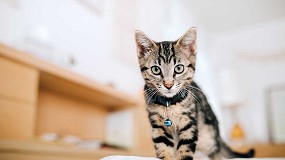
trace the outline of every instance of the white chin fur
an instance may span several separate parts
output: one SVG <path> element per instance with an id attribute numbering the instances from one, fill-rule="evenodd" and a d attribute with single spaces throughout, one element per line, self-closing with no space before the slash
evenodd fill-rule
<path id="1" fill-rule="evenodd" d="M 163 95 L 166 97 L 169 97 L 170 98 L 172 97 L 177 93 L 173 92 L 168 93 L 170 92 L 165 93 L 164 91 Z"/>

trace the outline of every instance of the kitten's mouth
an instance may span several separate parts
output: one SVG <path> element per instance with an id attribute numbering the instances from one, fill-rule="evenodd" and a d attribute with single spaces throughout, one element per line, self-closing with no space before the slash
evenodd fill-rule
<path id="1" fill-rule="evenodd" d="M 169 90 L 168 91 L 164 91 L 162 94 L 166 97 L 171 98 L 177 94 L 176 92 Z"/>

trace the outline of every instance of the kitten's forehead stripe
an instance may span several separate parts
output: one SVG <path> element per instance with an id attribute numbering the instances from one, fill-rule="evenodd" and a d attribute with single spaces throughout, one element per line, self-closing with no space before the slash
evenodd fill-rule
<path id="1" fill-rule="evenodd" d="M 172 58 L 173 58 L 174 64 L 175 66 L 176 62 L 176 58 L 174 49 L 173 42 L 171 45 L 171 49 L 172 55 L 170 56 L 169 63 L 170 63 Z"/>
<path id="2" fill-rule="evenodd" d="M 158 64 L 161 65 L 161 58 L 159 56 L 158 61 Z M 160 55 L 161 50 L 161 46 L 159 44 L 159 48 L 158 53 Z"/>
<path id="3" fill-rule="evenodd" d="M 160 44 L 159 49 L 158 55 L 158 59 L 162 59 L 165 64 L 166 62 L 166 58 L 164 56 L 164 49 L 162 45 L 163 44 Z"/>
<path id="4" fill-rule="evenodd" d="M 175 65 L 176 63 L 176 59 L 174 49 L 173 43 L 172 42 L 168 42 L 164 41 L 166 42 L 160 42 L 159 45 L 158 60 L 159 62 L 161 58 L 162 59 L 164 63 L 171 63 L 172 59 L 173 59 Z"/>

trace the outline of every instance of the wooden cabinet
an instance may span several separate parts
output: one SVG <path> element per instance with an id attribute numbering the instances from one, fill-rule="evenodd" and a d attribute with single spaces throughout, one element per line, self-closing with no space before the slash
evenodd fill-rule
<path id="1" fill-rule="evenodd" d="M 14 62 L 10 60 L 0 56 L 0 120 L 0 138 L 21 139 L 32 139 L 34 135 L 35 125 L 36 101 L 37 97 L 38 77 L 38 72 L 34 69 Z"/>
<path id="2" fill-rule="evenodd" d="M 36 135 L 41 135 L 47 132 L 54 132 L 60 135 L 75 135 L 83 139 L 92 139 L 105 140 L 105 118 L 108 113 L 103 107 L 83 101 L 79 101 L 68 96 L 44 89 L 41 89 L 39 93 L 39 97 L 37 114 L 37 118 Z"/>
<path id="3" fill-rule="evenodd" d="M 118 150 L 105 151 L 93 153 L 96 158 L 114 154 L 135 155 L 142 155 L 149 156 L 154 155 L 150 135 L 150 130 L 143 102 L 140 98 L 131 100 L 134 97 L 110 87 L 76 74 L 68 70 L 39 59 L 29 54 L 24 53 L 4 45 L 0 45 L 0 140 L 0 155 L 12 158 L 26 154 L 27 159 L 39 156 L 34 154 L 38 153 L 37 148 L 38 142 L 34 140 L 44 133 L 48 133 L 52 132 L 56 133 L 61 137 L 68 135 L 75 135 L 83 139 L 95 139 L 105 141 L 106 137 L 106 118 L 109 113 L 118 110 L 131 109 L 136 115 L 134 121 L 134 146 L 130 151 L 122 152 Z M 42 144 L 38 148 L 44 157 L 53 156 L 57 152 L 56 148 L 64 152 L 69 151 L 65 148 L 51 147 L 45 151 L 46 145 Z M 144 154 L 138 151 L 144 148 L 146 148 Z M 23 147 L 17 148 L 16 146 L 23 143 Z M 17 149 L 17 154 L 12 152 Z M 75 148 L 72 152 L 77 152 Z M 82 151 L 77 151 L 84 155 Z M 22 141 L 15 141 L 20 139 Z"/>
<path id="4" fill-rule="evenodd" d="M 35 104 L 30 102 L 26 102 L 16 101 L 4 98 L 0 98 L 0 137 L 6 139 L 31 139 L 34 137 L 35 123 L 35 116 L 36 108 Z"/>
<path id="5" fill-rule="evenodd" d="M 23 65 L 19 63 L 16 63 L 13 61 L 4 57 L 0 57 L 0 96 L 9 99 L 16 99 L 20 101 L 30 102 L 34 103 L 35 102 L 37 98 L 38 80 L 38 73 L 36 69 Z"/>

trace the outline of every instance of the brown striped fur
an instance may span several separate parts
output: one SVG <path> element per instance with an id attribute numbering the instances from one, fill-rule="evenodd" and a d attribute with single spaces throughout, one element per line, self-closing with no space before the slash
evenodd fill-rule
<path id="1" fill-rule="evenodd" d="M 196 58 L 196 28 L 191 28 L 180 38 L 176 41 L 156 42 L 150 39 L 142 31 L 136 31 L 135 35 L 136 41 L 139 64 L 141 69 L 142 75 L 145 81 L 145 95 L 148 115 L 152 129 L 152 137 L 158 158 L 166 160 L 192 160 L 197 148 L 212 159 L 219 159 L 222 157 L 232 158 L 241 157 L 252 157 L 254 153 L 253 151 L 243 154 L 232 151 L 220 138 L 217 118 L 214 114 L 208 102 L 206 97 L 201 90 L 193 80 L 195 70 Z M 174 123 L 169 127 L 164 126 L 164 122 L 168 117 Z"/>

